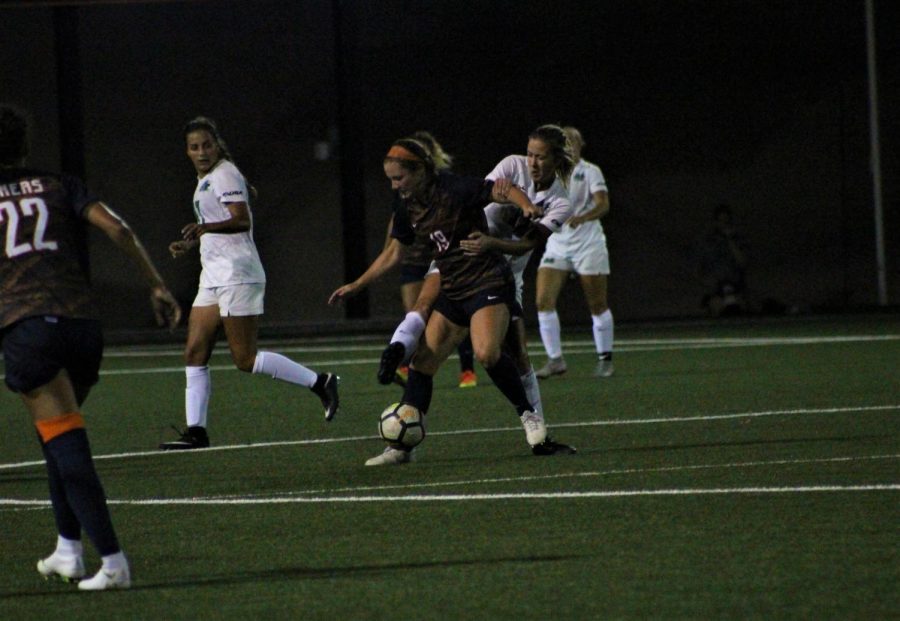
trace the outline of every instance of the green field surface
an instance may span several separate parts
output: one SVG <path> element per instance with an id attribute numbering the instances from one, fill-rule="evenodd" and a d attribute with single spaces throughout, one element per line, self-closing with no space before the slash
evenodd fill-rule
<path id="1" fill-rule="evenodd" d="M 334 619 L 897 619 L 900 611 L 900 315 L 882 315 L 617 326 L 614 377 L 593 379 L 593 346 L 587 329 L 563 331 L 569 372 L 540 383 L 546 419 L 554 439 L 577 446 L 577 455 L 539 457 L 531 455 L 516 415 L 482 369 L 475 389 L 456 388 L 458 362 L 449 359 L 436 378 L 426 438 L 409 465 L 368 469 L 363 462 L 384 448 L 375 428 L 380 411 L 401 396 L 398 386 L 379 386 L 374 377 L 385 336 L 263 342 L 316 370 L 340 374 L 342 407 L 334 421 L 326 424 L 319 400 L 306 389 L 235 371 L 223 343 L 212 358 L 211 450 L 160 453 L 157 443 L 175 437 L 170 425 L 183 426 L 184 372 L 178 347 L 108 347 L 100 382 L 84 406 L 88 432 L 122 545 L 132 565 L 133 587 L 127 591 L 81 594 L 73 585 L 43 581 L 34 563 L 52 551 L 56 538 L 41 456 L 33 428 L 18 398 L 7 390 L 0 400 L 0 619 Z M 545 361 L 535 334 L 530 347 L 535 368 Z M 96 571 L 100 560 L 86 541 L 87 571 Z"/>

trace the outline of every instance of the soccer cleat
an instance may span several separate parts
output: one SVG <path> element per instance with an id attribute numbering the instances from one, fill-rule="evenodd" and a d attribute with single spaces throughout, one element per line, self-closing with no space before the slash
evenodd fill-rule
<path id="1" fill-rule="evenodd" d="M 539 379 L 546 379 L 552 376 L 564 374 L 567 370 L 567 366 L 563 358 L 561 356 L 557 358 L 550 358 L 546 364 L 542 368 L 535 372 L 535 376 Z"/>
<path id="2" fill-rule="evenodd" d="M 465 370 L 460 374 L 459 383 L 459 388 L 468 388 L 477 386 L 477 376 L 473 370 Z"/>
<path id="3" fill-rule="evenodd" d="M 173 428 L 181 437 L 177 440 L 161 443 L 158 448 L 165 451 L 172 450 L 188 450 L 204 448 L 208 448 L 210 445 L 209 439 L 205 428 L 200 426 L 191 426 L 184 430 L 183 432 L 174 427 Z"/>
<path id="4" fill-rule="evenodd" d="M 77 587 L 81 590 L 88 591 L 96 591 L 112 589 L 128 589 L 131 585 L 130 573 L 127 565 L 115 570 L 110 570 L 101 568 L 92 578 L 80 581 Z"/>
<path id="5" fill-rule="evenodd" d="M 532 446 L 532 453 L 537 456 L 568 454 L 574 454 L 577 452 L 575 448 L 564 444 L 555 442 L 553 439 L 548 436 L 543 442 L 537 445 Z"/>
<path id="6" fill-rule="evenodd" d="M 367 460 L 364 465 L 369 466 L 400 465 L 412 461 L 412 451 L 397 449 L 389 446 L 380 454 Z"/>
<path id="7" fill-rule="evenodd" d="M 397 369 L 402 362 L 405 356 L 405 346 L 399 342 L 392 342 L 383 350 L 377 375 L 379 383 L 383 385 L 387 385 L 394 381 L 397 374 Z"/>
<path id="8" fill-rule="evenodd" d="M 614 372 L 613 364 L 611 359 L 599 359 L 592 375 L 593 377 L 608 378 L 612 376 Z"/>
<path id="9" fill-rule="evenodd" d="M 525 411 L 520 416 L 522 425 L 525 431 L 528 444 L 533 447 L 544 442 L 547 435 L 547 431 L 542 414 L 531 411 Z"/>
<path id="10" fill-rule="evenodd" d="M 338 386 L 340 378 L 332 373 L 325 374 L 325 380 L 321 389 L 317 389 L 313 388 L 313 391 L 320 397 L 322 404 L 325 409 L 325 418 L 326 422 L 330 422 L 339 410 L 339 401 Z"/>
<path id="11" fill-rule="evenodd" d="M 79 581 L 85 574 L 85 570 L 82 557 L 65 555 L 55 552 L 48 557 L 37 562 L 37 571 L 47 580 L 54 578 L 58 578 L 65 582 Z"/>

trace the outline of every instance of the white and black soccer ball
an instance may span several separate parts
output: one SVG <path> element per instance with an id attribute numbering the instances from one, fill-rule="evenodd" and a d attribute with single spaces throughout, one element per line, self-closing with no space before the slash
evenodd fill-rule
<path id="1" fill-rule="evenodd" d="M 379 422 L 379 431 L 382 438 L 390 444 L 397 445 L 410 449 L 421 443 L 425 436 L 424 415 L 414 405 L 395 403 L 386 408 L 381 414 Z"/>

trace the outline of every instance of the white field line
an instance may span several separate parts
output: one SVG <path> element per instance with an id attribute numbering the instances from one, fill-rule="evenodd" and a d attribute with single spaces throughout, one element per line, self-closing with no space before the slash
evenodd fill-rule
<path id="1" fill-rule="evenodd" d="M 900 454 L 856 456 L 841 457 L 758 461 L 644 468 L 617 469 L 602 471 L 571 472 L 540 475 L 489 478 L 385 485 L 355 486 L 351 487 L 328 489 L 297 490 L 274 495 L 288 497 L 313 494 L 332 494 L 354 492 L 362 492 L 369 493 L 388 490 L 409 490 L 474 485 L 488 485 L 502 483 L 531 483 L 558 479 L 591 478 L 626 475 L 694 471 L 718 469 L 737 469 L 770 466 L 790 466 L 816 464 L 839 463 L 900 459 Z M 272 494 L 221 494 L 208 497 L 210 499 L 273 497 Z"/>
<path id="2" fill-rule="evenodd" d="M 793 337 L 764 337 L 742 338 L 738 337 L 714 338 L 630 339 L 619 338 L 616 342 L 616 351 L 644 351 L 657 348 L 661 349 L 678 348 L 754 346 L 820 344 L 900 340 L 900 335 L 860 335 Z M 380 343 L 365 344 L 315 345 L 282 345 L 277 342 L 260 343 L 261 350 L 271 348 L 283 353 L 330 353 L 374 351 L 380 353 L 386 345 L 385 341 Z M 131 347 L 107 348 L 105 357 L 116 358 L 155 357 L 182 356 L 182 348 L 163 348 L 143 349 Z M 562 343 L 564 349 L 589 347 L 593 351 L 594 344 L 592 340 L 567 340 Z M 213 355 L 230 356 L 226 347 L 214 351 Z M 534 352 L 543 351 L 539 346 L 534 346 Z"/>
<path id="3" fill-rule="evenodd" d="M 698 422 L 758 417 L 828 414 L 887 411 L 900 409 L 900 403 L 891 405 L 859 406 L 824 408 L 804 408 L 684 417 L 664 417 L 560 423 L 553 423 L 552 428 L 565 428 L 595 426 L 606 426 Z M 369 441 L 380 438 L 374 435 L 310 439 L 252 443 L 209 447 L 200 451 L 226 451 L 291 446 L 299 446 L 361 441 Z M 99 455 L 94 455 L 93 460 L 117 459 L 152 456 L 167 458 L 195 454 L 199 451 L 167 451 L 151 450 Z M 485 433 L 521 432 L 521 425 L 507 427 L 482 428 L 429 432 L 429 437 Z M 33 466 L 44 466 L 44 460 L 1 464 L 0 471 Z"/>
<path id="4" fill-rule="evenodd" d="M 287 497 L 215 499 L 193 498 L 175 499 L 108 500 L 109 505 L 148 506 L 209 506 L 295 504 L 327 504 L 381 502 L 422 502 L 522 500 L 612 498 L 662 496 L 796 494 L 807 493 L 832 493 L 900 491 L 900 484 L 871 484 L 867 485 L 832 485 L 764 487 L 703 488 L 642 489 L 634 490 L 615 490 L 572 492 L 539 492 L 448 494 L 422 495 L 315 497 Z M 49 507 L 49 501 L 25 501 L 0 499 L 0 505 L 15 508 L 40 508 Z"/>

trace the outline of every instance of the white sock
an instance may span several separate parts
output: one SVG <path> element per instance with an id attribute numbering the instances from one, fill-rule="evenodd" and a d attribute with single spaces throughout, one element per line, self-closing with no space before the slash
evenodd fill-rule
<path id="1" fill-rule="evenodd" d="M 426 325 L 424 319 L 418 312 L 410 311 L 398 326 L 391 338 L 390 343 L 399 342 L 403 344 L 405 348 L 405 358 L 404 362 L 411 358 L 417 347 L 420 337 L 424 333 Z"/>
<path id="2" fill-rule="evenodd" d="M 541 397 L 538 381 L 532 366 L 529 372 L 520 376 L 527 398 L 534 409 L 543 419 L 543 413 Z"/>
<path id="3" fill-rule="evenodd" d="M 592 315 L 593 331 L 593 335 L 597 353 L 601 355 L 612 352 L 613 348 L 614 330 L 614 325 L 612 312 L 608 309 L 599 315 Z"/>
<path id="4" fill-rule="evenodd" d="M 207 427 L 208 406 L 211 392 L 211 379 L 208 366 L 185 366 L 186 384 L 185 397 L 186 419 L 188 427 L 194 426 Z"/>
<path id="5" fill-rule="evenodd" d="M 114 554 L 105 556 L 102 557 L 102 569 L 110 571 L 117 571 L 123 568 L 127 568 L 128 564 L 127 560 L 123 552 L 120 551 Z"/>
<path id="6" fill-rule="evenodd" d="M 540 335 L 546 352 L 549 358 L 554 359 L 562 357 L 561 334 L 561 327 L 559 317 L 556 311 L 553 311 L 539 311 L 538 315 Z"/>
<path id="7" fill-rule="evenodd" d="M 62 556 L 75 557 L 79 557 L 83 555 L 83 546 L 81 540 L 73 540 L 67 539 L 60 535 L 58 535 L 55 553 L 56 553 Z"/>
<path id="8" fill-rule="evenodd" d="M 315 384 L 318 374 L 306 367 L 278 353 L 258 351 L 251 373 L 269 375 L 274 379 L 305 386 L 310 388 Z"/>

